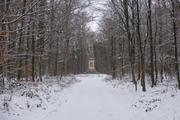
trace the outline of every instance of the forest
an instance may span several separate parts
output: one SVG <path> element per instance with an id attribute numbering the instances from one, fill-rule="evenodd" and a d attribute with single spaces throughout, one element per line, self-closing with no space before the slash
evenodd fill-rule
<path id="1" fill-rule="evenodd" d="M 93 20 L 93 16 L 88 14 L 87 8 L 91 5 L 91 1 L 69 0 L 62 0 L 58 1 L 54 0 L 46 1 L 48 0 L 2 0 L 0 4 L 0 22 L 1 20 L 0 29 L 0 74 L 1 80 L 0 85 L 2 91 L 4 86 L 4 79 L 22 81 L 42 81 L 42 76 L 47 75 L 52 76 L 83 73 L 87 71 L 87 67 L 89 54 L 92 50 L 94 54 L 96 70 L 101 73 L 112 74 L 113 78 L 117 78 L 118 77 L 122 79 L 124 75 L 131 74 L 132 80 L 137 87 L 137 81 L 141 81 L 143 89 L 143 91 L 146 91 L 145 85 L 146 77 L 150 77 L 152 87 L 156 86 L 157 82 L 162 82 L 165 76 L 175 77 L 177 79 L 178 87 L 180 90 L 180 85 L 178 53 L 179 40 L 180 12 L 180 0 L 158 0 L 154 1 L 150 0 L 112 0 L 103 5 L 107 8 L 105 10 L 98 9 L 102 14 L 101 21 L 97 32 L 94 32 L 86 25 Z M 94 49 L 90 49 L 89 45 Z"/>
<path id="2" fill-rule="evenodd" d="M 87 54 L 88 50 L 87 43 L 91 35 L 90 30 L 85 26 L 91 19 L 85 10 L 90 4 L 90 2 L 86 1 L 83 2 L 79 0 L 62 0 L 58 1 L 54 0 L 2 0 L 0 3 L 0 68 L 1 90 L 3 90 L 4 85 L 4 79 L 20 81 L 42 81 L 42 76 L 45 75 L 54 76 L 61 75 L 59 76 L 65 75 L 70 73 L 75 74 L 81 73 L 86 70 Z"/>
<path id="3" fill-rule="evenodd" d="M 63 120 L 79 120 L 83 119 L 106 120 L 131 120 L 138 116 L 140 120 L 178 120 L 180 116 L 178 107 L 180 98 L 180 37 L 180 0 L 0 0 L 0 120 L 28 120 L 38 117 L 37 120 L 56 120 L 62 117 Z M 45 114 L 45 119 L 41 116 L 36 115 L 38 112 Z M 125 108 L 124 112 L 121 108 Z"/>
<path id="4" fill-rule="evenodd" d="M 146 91 L 145 83 L 147 79 L 151 81 L 151 87 L 156 86 L 157 82 L 162 82 L 166 76 L 176 79 L 177 81 L 177 86 L 180 90 L 179 65 L 179 51 L 178 51 L 180 35 L 179 36 L 180 30 L 179 31 L 180 23 L 180 0 L 123 0 L 112 0 L 108 3 L 108 7 L 104 14 L 104 15 L 100 24 L 100 32 L 97 36 L 98 38 L 94 45 L 96 62 L 96 69 L 101 72 L 109 74 L 110 72 L 114 78 L 120 77 L 118 78 L 122 79 L 127 74 L 131 74 L 132 80 L 137 88 L 137 81 L 141 81 L 142 89 L 144 91 Z"/>

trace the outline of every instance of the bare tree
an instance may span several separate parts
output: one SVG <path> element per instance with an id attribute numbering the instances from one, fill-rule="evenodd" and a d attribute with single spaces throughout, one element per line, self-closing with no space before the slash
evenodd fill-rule
<path id="1" fill-rule="evenodd" d="M 175 70 L 177 75 L 178 87 L 180 90 L 180 80 L 179 71 L 178 58 L 178 54 L 177 39 L 177 28 L 176 23 L 175 8 L 175 2 L 176 4 L 175 0 L 171 0 L 172 12 L 171 14 L 173 27 L 173 31 L 174 45 L 174 49 L 175 63 Z"/>

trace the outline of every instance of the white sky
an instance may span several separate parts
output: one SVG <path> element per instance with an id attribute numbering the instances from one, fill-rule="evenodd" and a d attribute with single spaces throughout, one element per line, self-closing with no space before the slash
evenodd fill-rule
<path id="1" fill-rule="evenodd" d="M 97 31 L 98 29 L 98 25 L 100 21 L 102 15 L 101 11 L 98 11 L 98 9 L 104 9 L 103 3 L 104 4 L 108 1 L 106 0 L 91 0 L 92 4 L 92 6 L 88 8 L 88 10 L 89 14 L 93 16 L 94 17 L 94 21 L 90 22 L 88 25 L 91 29 L 93 31 Z"/>

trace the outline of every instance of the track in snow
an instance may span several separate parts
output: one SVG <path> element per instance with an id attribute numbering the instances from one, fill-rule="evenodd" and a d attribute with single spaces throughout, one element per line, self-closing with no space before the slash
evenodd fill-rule
<path id="1" fill-rule="evenodd" d="M 46 115 L 42 120 L 56 120 L 60 119 L 65 120 L 118 120 L 122 117 L 121 112 L 125 113 L 124 109 L 122 108 L 127 107 L 120 103 L 120 99 L 118 96 L 114 96 L 114 89 L 112 86 L 108 86 L 104 81 L 101 81 L 104 79 L 103 75 L 80 75 L 80 76 L 76 78 L 82 81 L 78 84 L 74 85 L 73 87 L 66 91 L 64 92 L 67 92 L 66 96 L 66 103 L 64 103 L 60 106 L 56 106 L 59 108 L 54 112 Z"/>
<path id="2" fill-rule="evenodd" d="M 50 95 L 53 97 L 50 102 L 47 106 L 45 110 L 40 109 L 30 110 L 29 112 L 21 111 L 19 116 L 11 115 L 7 116 L 3 114 L 2 118 L 0 112 L 0 120 L 60 120 L 179 120 L 180 116 L 179 112 L 180 110 L 179 105 L 180 107 L 180 94 L 172 89 L 167 90 L 167 87 L 160 86 L 156 88 L 150 89 L 145 93 L 141 91 L 140 87 L 136 93 L 134 90 L 134 86 L 131 82 L 124 83 L 122 80 L 118 88 L 113 88 L 112 84 L 118 85 L 119 81 L 114 81 L 111 83 L 107 83 L 103 80 L 107 77 L 107 75 L 95 74 L 85 74 L 83 75 L 77 75 L 76 78 L 82 82 L 80 82 L 75 84 L 68 88 L 66 88 L 62 91 L 55 94 Z"/>

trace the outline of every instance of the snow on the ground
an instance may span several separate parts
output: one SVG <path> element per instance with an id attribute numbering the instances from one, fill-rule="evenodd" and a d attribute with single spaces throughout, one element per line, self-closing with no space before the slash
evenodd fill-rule
<path id="1" fill-rule="evenodd" d="M 34 95 L 22 95 L 16 94 L 12 96 L 12 100 L 8 105 L 9 111 L 5 111 L 3 107 L 0 107 L 0 120 L 59 120 L 123 120 L 180 120 L 180 92 L 173 86 L 165 84 L 160 84 L 155 88 L 147 88 L 147 92 L 142 92 L 139 86 L 137 93 L 134 89 L 134 85 L 130 82 L 125 80 L 121 81 L 115 80 L 107 80 L 110 78 L 106 75 L 98 74 L 85 74 L 83 75 L 77 75 L 76 78 L 79 82 L 63 89 L 59 85 L 51 84 L 49 86 L 42 84 L 37 87 L 32 86 L 29 91 L 34 91 L 31 93 L 37 93 Z M 0 102 L 1 106 L 2 106 L 4 97 L 5 99 L 10 94 L 0 95 Z M 13 93 L 19 93 L 18 91 Z M 29 96 L 33 96 L 32 98 Z"/>

